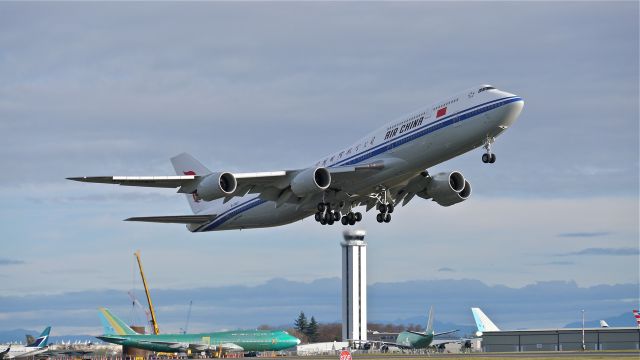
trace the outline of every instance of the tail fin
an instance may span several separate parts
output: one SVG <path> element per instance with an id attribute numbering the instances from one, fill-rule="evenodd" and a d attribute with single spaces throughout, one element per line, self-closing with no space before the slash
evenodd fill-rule
<path id="1" fill-rule="evenodd" d="M 638 327 L 640 327 L 640 314 L 638 310 L 633 310 L 633 314 L 634 316 Z"/>
<path id="2" fill-rule="evenodd" d="M 35 339 L 33 343 L 30 344 L 26 347 L 42 348 L 46 347 L 48 343 L 51 327 L 49 326 L 44 329 L 44 330 L 37 339 Z"/>
<path id="3" fill-rule="evenodd" d="M 600 320 L 600 327 L 603 328 L 607 328 L 609 327 L 608 323 L 604 320 Z"/>
<path id="4" fill-rule="evenodd" d="M 171 158 L 171 161 L 177 175 L 206 175 L 211 173 L 210 170 L 188 153 L 183 153 Z M 198 199 L 193 194 L 186 194 L 187 200 L 194 214 L 198 214 L 206 207 L 206 203 Z"/>
<path id="5" fill-rule="evenodd" d="M 25 334 L 27 346 L 28 346 L 34 343 L 35 342 L 35 338 L 31 335 L 29 334 Z"/>
<path id="6" fill-rule="evenodd" d="M 431 306 L 429 310 L 427 322 L 426 331 L 427 334 L 431 334 L 434 332 L 433 327 L 434 316 L 433 315 L 433 306 Z"/>
<path id="7" fill-rule="evenodd" d="M 135 335 L 139 334 L 134 331 L 120 319 L 111 313 L 108 309 L 104 308 L 99 308 L 99 316 L 103 326 L 105 335 Z"/>
<path id="8" fill-rule="evenodd" d="M 488 331 L 501 331 L 489 318 L 480 308 L 471 308 L 473 316 L 475 320 L 477 328 L 477 335 L 480 336 L 483 332 Z"/>

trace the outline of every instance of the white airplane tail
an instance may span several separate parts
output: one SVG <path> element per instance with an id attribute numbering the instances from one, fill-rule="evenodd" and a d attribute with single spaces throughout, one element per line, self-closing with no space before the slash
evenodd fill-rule
<path id="1" fill-rule="evenodd" d="M 604 320 L 600 320 L 600 327 L 603 328 L 607 328 L 609 327 L 608 323 Z"/>
<path id="2" fill-rule="evenodd" d="M 478 330 L 476 334 L 480 337 L 483 332 L 490 331 L 488 332 L 495 331 L 501 331 L 489 318 L 480 308 L 471 308 L 474 319 L 476 323 L 477 329 Z"/>
<path id="3" fill-rule="evenodd" d="M 186 153 L 183 153 L 171 158 L 171 161 L 177 175 L 206 175 L 212 172 L 191 155 Z M 196 196 L 192 194 L 186 194 L 187 200 L 194 214 L 198 214 L 207 207 L 206 202 L 196 198 Z"/>

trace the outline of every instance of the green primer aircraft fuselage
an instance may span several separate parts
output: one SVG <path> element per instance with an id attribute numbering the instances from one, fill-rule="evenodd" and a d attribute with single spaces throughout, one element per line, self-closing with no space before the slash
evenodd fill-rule
<path id="1" fill-rule="evenodd" d="M 434 337 L 433 333 L 429 334 L 418 334 L 406 331 L 402 331 L 404 332 L 399 333 L 396 339 L 396 344 L 400 345 L 407 348 L 415 349 L 419 349 L 426 348 L 430 346 L 432 342 Z"/>
<path id="2" fill-rule="evenodd" d="M 299 340 L 285 331 L 247 330 L 192 334 L 170 334 L 148 335 L 104 335 L 96 337 L 106 342 L 158 352 L 180 352 L 190 348 L 195 351 L 213 350 L 222 347 L 233 351 L 233 347 L 229 348 L 230 343 L 238 347 L 237 351 L 278 351 L 294 347 L 299 344 Z M 192 344 L 199 344 L 200 348 L 194 348 Z"/>

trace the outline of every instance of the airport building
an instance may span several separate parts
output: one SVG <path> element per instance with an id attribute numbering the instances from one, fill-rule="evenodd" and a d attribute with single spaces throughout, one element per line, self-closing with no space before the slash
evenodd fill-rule
<path id="1" fill-rule="evenodd" d="M 346 230 L 343 234 L 345 240 L 341 242 L 342 254 L 342 335 L 343 341 L 350 340 L 367 341 L 367 288 L 366 265 L 366 244 L 364 240 L 366 233 L 364 230 Z"/>
<path id="2" fill-rule="evenodd" d="M 486 352 L 512 352 L 535 351 L 576 351 L 582 349 L 583 341 L 583 330 L 579 328 L 568 329 L 528 330 L 500 331 L 484 332 L 482 336 L 482 350 Z M 628 327 L 605 327 L 603 328 L 584 328 L 584 344 L 586 350 L 640 350 L 640 328 Z"/>

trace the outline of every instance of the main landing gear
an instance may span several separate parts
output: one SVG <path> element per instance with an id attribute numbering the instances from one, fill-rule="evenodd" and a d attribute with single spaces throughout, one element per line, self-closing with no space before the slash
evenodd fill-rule
<path id="1" fill-rule="evenodd" d="M 338 210 L 332 210 L 330 203 L 320 202 L 317 207 L 318 211 L 315 215 L 315 220 L 323 225 L 332 225 L 336 222 L 340 220 L 343 225 L 354 225 L 358 222 L 362 220 L 362 214 L 359 212 L 355 212 L 350 211 L 346 214 L 342 216 Z"/>
<path id="2" fill-rule="evenodd" d="M 484 147 L 486 151 L 482 156 L 482 162 L 485 163 L 494 163 L 496 160 L 496 156 L 495 154 L 491 152 L 491 145 L 495 142 L 495 138 L 493 137 L 487 137 L 483 146 Z"/>
<path id="3" fill-rule="evenodd" d="M 394 209 L 394 205 L 390 203 L 388 204 L 381 203 L 377 205 L 377 209 L 379 212 L 376 217 L 377 222 L 382 223 L 382 222 L 389 223 L 391 220 L 391 215 L 389 214 L 393 213 Z"/>

